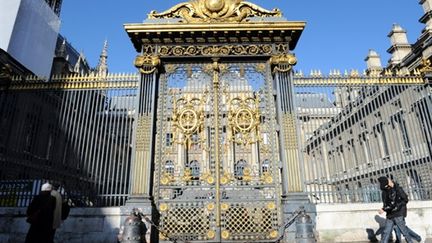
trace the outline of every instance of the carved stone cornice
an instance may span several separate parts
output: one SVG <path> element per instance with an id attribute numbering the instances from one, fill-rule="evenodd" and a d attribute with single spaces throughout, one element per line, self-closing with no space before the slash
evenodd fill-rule
<path id="1" fill-rule="evenodd" d="M 156 71 L 160 65 L 161 63 L 159 56 L 155 55 L 138 55 L 135 60 L 134 63 L 135 67 L 138 68 L 141 73 L 146 74 L 150 74 Z"/>
<path id="2" fill-rule="evenodd" d="M 274 68 L 273 67 L 273 72 L 288 72 L 293 69 L 292 68 L 292 67 L 297 64 L 297 60 L 295 56 L 291 54 L 283 54 L 279 55 L 276 55 L 271 57 L 270 59 L 270 63 Z"/>
<path id="3" fill-rule="evenodd" d="M 270 11 L 260 7 L 252 3 L 241 1 L 243 0 L 191 0 L 191 1 L 178 4 L 171 8 L 163 12 L 159 13 L 152 11 L 148 16 L 149 19 L 169 19 L 176 18 L 181 19 L 181 22 L 191 23 L 214 22 L 240 22 L 244 21 L 249 17 L 269 17 L 276 16 L 280 17 L 282 15 L 279 9 L 274 9 Z"/>

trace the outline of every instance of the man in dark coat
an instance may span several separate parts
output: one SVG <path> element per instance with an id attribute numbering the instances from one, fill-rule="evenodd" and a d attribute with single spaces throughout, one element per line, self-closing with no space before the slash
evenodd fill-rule
<path id="1" fill-rule="evenodd" d="M 31 224 L 30 228 L 26 237 L 25 243 L 52 243 L 53 241 L 51 235 L 52 235 L 53 221 L 54 212 L 56 201 L 55 197 L 51 196 L 52 187 L 48 182 L 42 185 L 40 194 L 35 197 L 30 204 L 27 210 L 27 221 Z"/>
<path id="2" fill-rule="evenodd" d="M 390 179 L 386 177 L 379 177 L 378 180 L 380 184 L 380 188 L 382 191 L 382 195 L 383 207 L 379 211 L 380 214 L 386 212 L 386 221 L 384 231 L 381 238 L 381 243 L 388 243 L 394 225 L 396 225 L 404 236 L 408 243 L 412 243 L 413 242 L 407 228 L 405 224 L 404 217 L 406 214 L 407 209 L 406 205 L 408 202 L 408 198 L 406 194 L 401 187 Z"/>

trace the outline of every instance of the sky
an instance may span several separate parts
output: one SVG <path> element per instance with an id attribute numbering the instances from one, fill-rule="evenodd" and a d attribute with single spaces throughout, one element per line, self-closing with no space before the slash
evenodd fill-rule
<path id="1" fill-rule="evenodd" d="M 248 0 L 267 9 L 280 8 L 286 20 L 297 21 L 306 21 L 306 27 L 294 51 L 298 61 L 295 69 L 308 73 L 312 70 L 320 70 L 325 74 L 334 69 L 345 70 L 357 69 L 362 71 L 367 67 L 364 60 L 370 49 L 376 50 L 381 57 L 383 65 L 386 65 L 390 57 L 386 50 L 390 47 L 390 41 L 387 36 L 390 32 L 393 24 L 397 23 L 407 30 L 408 40 L 413 44 L 420 35 L 424 25 L 418 21 L 424 12 L 418 0 L 294 0 Z M 83 51 L 92 67 L 96 66 L 105 40 L 108 39 L 108 63 L 110 72 L 136 72 L 133 63 L 136 53 L 123 27 L 124 23 L 141 23 L 151 10 L 163 11 L 178 3 L 186 1 L 174 0 L 64 0 L 61 15 L 62 23 L 60 33 L 79 51 Z"/>

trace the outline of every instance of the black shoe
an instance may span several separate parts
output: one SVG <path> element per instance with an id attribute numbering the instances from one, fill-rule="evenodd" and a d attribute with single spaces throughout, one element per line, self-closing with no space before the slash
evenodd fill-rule
<path id="1" fill-rule="evenodd" d="M 378 239 L 377 239 L 373 229 L 367 228 L 366 231 L 368 236 L 368 240 L 371 242 L 378 242 Z"/>

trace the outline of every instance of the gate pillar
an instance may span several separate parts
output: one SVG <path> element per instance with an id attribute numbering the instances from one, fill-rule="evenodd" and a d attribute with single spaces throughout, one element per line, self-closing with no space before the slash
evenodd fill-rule
<path id="1" fill-rule="evenodd" d="M 157 91 L 158 79 L 158 74 L 160 63 L 160 58 L 156 55 L 151 55 L 143 52 L 142 54 L 137 56 L 134 63 L 136 67 L 141 72 L 136 102 L 136 110 L 134 115 L 133 134 L 133 141 L 132 160 L 130 184 L 130 196 L 122 210 L 124 218 L 131 210 L 136 208 L 142 215 L 148 219 L 154 219 L 154 213 L 152 195 L 151 189 L 153 180 L 152 175 L 153 168 L 155 135 Z M 150 239 L 152 228 L 147 222 L 146 229 L 147 227 L 146 238 L 148 243 Z"/>

